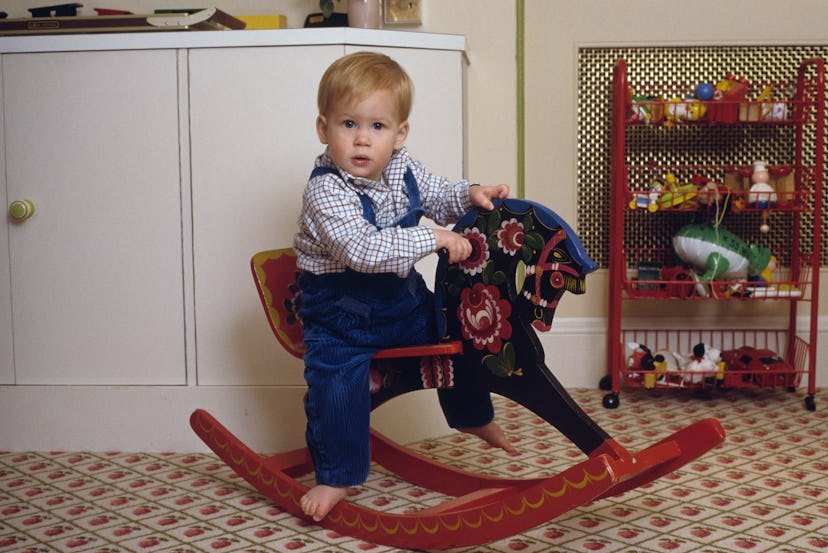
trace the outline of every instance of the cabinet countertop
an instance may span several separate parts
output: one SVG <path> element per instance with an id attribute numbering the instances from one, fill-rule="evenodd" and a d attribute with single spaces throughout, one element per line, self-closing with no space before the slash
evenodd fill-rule
<path id="1" fill-rule="evenodd" d="M 122 33 L 64 34 L 25 36 L 0 36 L 0 53 L 20 53 L 105 50 L 175 49 L 272 46 L 304 46 L 338 44 L 359 45 L 375 47 L 395 47 L 442 50 L 466 51 L 464 35 L 439 34 L 403 31 L 359 29 L 344 27 L 332 28 L 306 29 L 200 31 L 159 31 Z"/>

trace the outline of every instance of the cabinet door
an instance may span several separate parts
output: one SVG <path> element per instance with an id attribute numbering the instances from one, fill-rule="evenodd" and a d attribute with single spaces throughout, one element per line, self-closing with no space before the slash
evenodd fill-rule
<path id="1" fill-rule="evenodd" d="M 16 384 L 183 384 L 185 380 L 181 208 L 178 126 L 177 54 L 170 51 L 154 51 L 11 54 L 3 56 L 3 85 L 8 201 L 27 198 L 37 206 L 33 218 L 9 226 Z"/>
<path id="2" fill-rule="evenodd" d="M 11 284 L 10 280 L 8 228 L 6 224 L 0 224 L 0 385 L 14 384 L 14 360 L 13 353 L 11 309 Z M 7 206 L 6 185 L 4 133 L 0 133 L 0 206 Z M 2 56 L 0 56 L 0 106 L 3 106 L 2 65 Z M 4 121 L 2 109 L 0 109 L 0 129 L 4 128 Z"/>
<path id="3" fill-rule="evenodd" d="M 191 51 L 189 59 L 190 83 L 190 107 L 196 337 L 198 383 L 202 385 L 233 384 L 303 384 L 302 363 L 284 352 L 270 331 L 251 276 L 249 260 L 256 251 L 291 246 L 302 196 L 315 157 L 323 151 L 315 132 L 316 92 L 323 70 L 343 52 L 343 46 L 286 47 L 203 49 Z"/>
<path id="4" fill-rule="evenodd" d="M 291 246 L 304 190 L 315 157 L 323 151 L 315 130 L 317 85 L 328 64 L 348 51 L 365 48 L 336 46 L 254 48 L 192 51 L 190 55 L 190 111 L 191 115 L 197 365 L 199 384 L 263 384 L 304 385 L 301 362 L 282 351 L 267 325 L 250 274 L 248 262 L 255 251 Z M 462 54 L 458 52 L 423 51 L 398 48 L 382 49 L 401 63 L 415 80 L 415 105 L 411 118 L 412 131 L 408 142 L 414 154 L 436 173 L 460 179 L 463 169 Z M 435 255 L 420 270 L 432 282 L 436 265 Z"/>

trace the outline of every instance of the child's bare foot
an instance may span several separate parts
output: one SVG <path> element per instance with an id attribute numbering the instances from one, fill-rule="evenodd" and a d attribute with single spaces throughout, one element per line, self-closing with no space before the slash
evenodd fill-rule
<path id="1" fill-rule="evenodd" d="M 457 428 L 461 432 L 468 433 L 478 437 L 494 447 L 500 448 L 509 453 L 518 453 L 517 449 L 514 448 L 508 440 L 505 434 L 499 425 L 493 421 L 485 425 L 479 427 Z"/>
<path id="2" fill-rule="evenodd" d="M 311 516 L 314 521 L 318 522 L 325 518 L 330 511 L 336 504 L 347 496 L 348 488 L 344 487 L 335 487 L 324 485 L 317 485 L 308 491 L 300 500 L 300 505 L 306 515 Z"/>

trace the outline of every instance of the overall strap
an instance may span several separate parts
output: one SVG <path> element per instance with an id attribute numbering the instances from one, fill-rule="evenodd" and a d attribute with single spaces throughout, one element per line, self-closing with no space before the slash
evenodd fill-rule
<path id="1" fill-rule="evenodd" d="M 371 223 L 372 225 L 377 226 L 375 213 L 369 198 L 363 194 L 358 194 L 363 210 L 363 217 Z M 322 166 L 317 166 L 312 171 L 310 177 L 312 179 L 322 175 L 333 174 L 338 174 L 336 170 L 330 167 Z"/>
<path id="2" fill-rule="evenodd" d="M 404 182 L 405 182 L 411 210 L 421 209 L 421 203 L 418 184 L 412 170 L 408 167 L 404 176 Z"/>
<path id="3" fill-rule="evenodd" d="M 425 212 L 421 205 L 419 189 L 416 179 L 410 167 L 408 167 L 404 175 L 404 182 L 406 186 L 406 190 L 409 200 L 409 211 L 398 220 L 393 226 L 408 227 L 417 226 L 422 216 Z M 369 198 L 364 194 L 358 194 L 359 198 L 362 205 L 364 218 L 378 228 L 375 212 Z M 336 170 L 330 167 L 322 166 L 317 166 L 312 171 L 310 178 L 315 178 L 319 176 L 330 174 L 337 174 Z"/>
<path id="4" fill-rule="evenodd" d="M 412 170 L 408 167 L 404 176 L 404 181 L 409 201 L 409 211 L 398 220 L 394 225 L 405 228 L 419 225 L 420 218 L 424 215 L 425 211 L 421 204 L 418 184 Z"/>

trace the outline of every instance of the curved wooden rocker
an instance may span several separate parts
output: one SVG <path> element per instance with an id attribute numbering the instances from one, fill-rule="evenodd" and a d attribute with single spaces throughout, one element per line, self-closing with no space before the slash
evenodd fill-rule
<path id="1" fill-rule="evenodd" d="M 514 400 L 550 423 L 582 450 L 587 458 L 555 476 L 539 478 L 511 479 L 481 475 L 445 465 L 410 450 L 373 430 L 371 436 L 372 460 L 411 483 L 453 497 L 439 505 L 411 513 L 398 514 L 378 511 L 343 501 L 319 524 L 344 535 L 388 546 L 417 549 L 444 549 L 482 544 L 525 531 L 576 507 L 632 489 L 673 471 L 715 447 L 724 439 L 724 431 L 716 419 L 698 421 L 640 452 L 631 453 L 614 440 L 577 405 L 544 364 L 544 352 L 533 329 L 549 330 L 557 304 L 564 292 L 584 293 L 586 275 L 597 268 L 574 233 L 556 214 L 539 204 L 511 199 L 497 201 L 494 211 L 471 211 L 453 229 L 467 236 L 474 246 L 470 259 L 450 266 L 444 257 L 439 262 L 435 287 L 445 339 L 441 344 L 384 350 L 376 355 L 370 371 L 378 389 L 372 393 L 372 409 L 400 394 L 419 389 L 463 387 L 488 390 Z M 313 471 L 306 448 L 266 457 L 256 454 L 203 409 L 193 412 L 190 425 L 206 444 L 226 463 L 262 493 L 294 515 L 306 519 L 298 503 L 308 488 L 296 479 Z M 297 294 L 295 256 L 291 249 L 258 252 L 250 262 L 267 317 L 279 342 L 293 355 L 303 356 L 301 325 L 293 308 Z"/>

